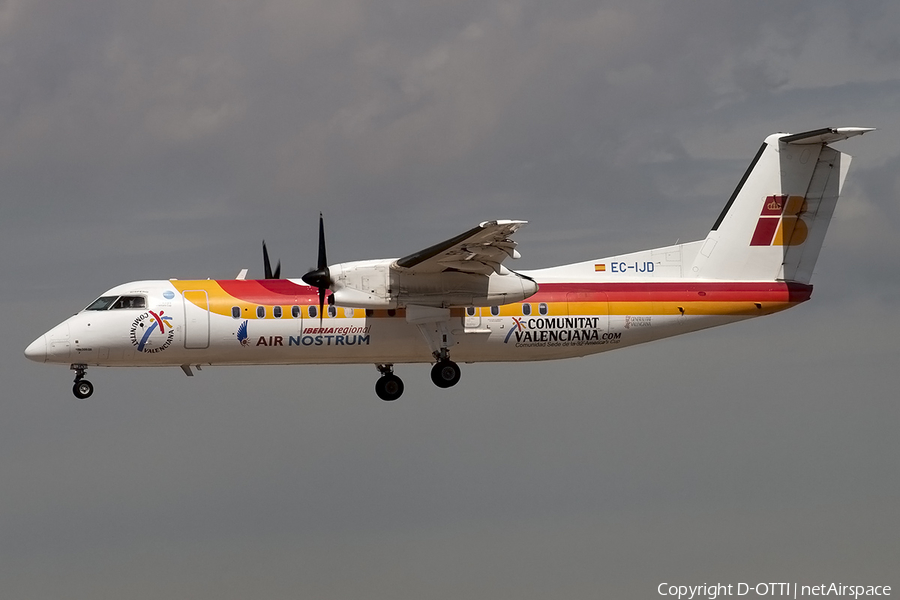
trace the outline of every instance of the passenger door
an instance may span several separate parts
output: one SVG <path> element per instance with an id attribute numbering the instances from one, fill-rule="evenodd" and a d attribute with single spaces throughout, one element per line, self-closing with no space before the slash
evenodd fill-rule
<path id="1" fill-rule="evenodd" d="M 183 292 L 185 325 L 184 344 L 185 349 L 204 349 L 209 347 L 209 306 L 208 295 L 205 290 L 190 290 Z"/>

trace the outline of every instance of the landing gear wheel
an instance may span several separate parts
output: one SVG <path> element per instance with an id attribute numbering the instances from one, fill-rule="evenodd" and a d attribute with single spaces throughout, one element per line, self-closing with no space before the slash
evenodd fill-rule
<path id="1" fill-rule="evenodd" d="M 377 396 L 385 401 L 393 401 L 399 398 L 402 394 L 404 390 L 404 385 L 402 381 L 398 376 L 392 374 L 382 375 L 376 382 L 375 389 Z"/>
<path id="2" fill-rule="evenodd" d="M 431 377 L 434 384 L 441 388 L 448 388 L 454 386 L 459 382 L 461 375 L 460 369 L 455 362 L 448 360 L 439 360 L 433 367 L 431 371 Z"/>
<path id="3" fill-rule="evenodd" d="M 73 392 L 76 397 L 80 399 L 84 399 L 88 398 L 93 394 L 94 388 L 93 384 L 89 381 L 85 379 L 80 379 L 73 384 Z"/>

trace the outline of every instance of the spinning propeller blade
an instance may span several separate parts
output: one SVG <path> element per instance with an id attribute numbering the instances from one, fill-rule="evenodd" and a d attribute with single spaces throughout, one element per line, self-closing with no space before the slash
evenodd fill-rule
<path id="1" fill-rule="evenodd" d="M 319 226 L 317 268 L 307 273 L 301 278 L 306 284 L 318 288 L 320 325 L 323 318 L 326 291 L 331 285 L 331 279 L 327 264 L 327 260 L 323 217 L 320 211 Z"/>
<path id="2" fill-rule="evenodd" d="M 279 260 L 274 271 L 272 270 L 265 240 L 263 243 L 263 248 L 264 270 L 264 279 L 280 279 L 281 267 L 281 262 Z"/>

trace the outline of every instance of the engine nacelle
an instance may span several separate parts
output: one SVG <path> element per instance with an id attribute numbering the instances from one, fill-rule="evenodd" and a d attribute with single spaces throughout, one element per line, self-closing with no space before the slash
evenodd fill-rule
<path id="1" fill-rule="evenodd" d="M 496 306 L 522 301 L 538 292 L 538 285 L 535 281 L 512 272 L 503 273 L 508 270 L 501 267 L 501 274 L 491 274 L 488 278 L 487 293 L 483 296 L 475 296 L 470 306 Z"/>
<path id="2" fill-rule="evenodd" d="M 501 267 L 501 273 L 493 273 L 489 276 L 451 271 L 431 274 L 392 273 L 391 283 L 398 291 L 398 303 L 402 306 L 411 304 L 418 305 L 444 307 L 489 306 L 506 304 L 523 300 L 537 292 L 537 285 L 534 281 L 524 278 Z"/>
<path id="3" fill-rule="evenodd" d="M 389 298 L 380 297 L 364 291 L 351 288 L 343 288 L 332 293 L 329 299 L 329 304 L 333 304 L 340 307 L 374 309 L 388 309 L 397 308 L 397 304 Z"/>
<path id="4" fill-rule="evenodd" d="M 415 305 L 447 308 L 456 307 L 501 305 L 524 300 L 537 292 L 539 286 L 532 280 L 521 276 L 501 266 L 499 273 L 493 273 L 488 276 L 452 271 L 436 273 L 417 273 L 391 267 L 394 259 L 360 261 L 329 266 L 334 304 L 338 306 L 369 309 L 389 309 Z"/>
<path id="5" fill-rule="evenodd" d="M 389 273 L 392 260 L 385 260 L 357 261 L 329 266 L 329 272 L 332 282 L 333 303 L 338 306 L 353 308 L 374 309 L 390 309 L 398 307 L 396 299 L 391 297 Z"/>

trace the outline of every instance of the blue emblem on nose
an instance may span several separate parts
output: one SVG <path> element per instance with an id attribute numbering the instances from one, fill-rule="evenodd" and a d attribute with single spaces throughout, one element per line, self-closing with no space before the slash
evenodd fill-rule
<path id="1" fill-rule="evenodd" d="M 169 300 L 173 299 L 175 295 L 173 291 L 168 290 L 163 292 L 163 296 L 164 298 Z"/>

